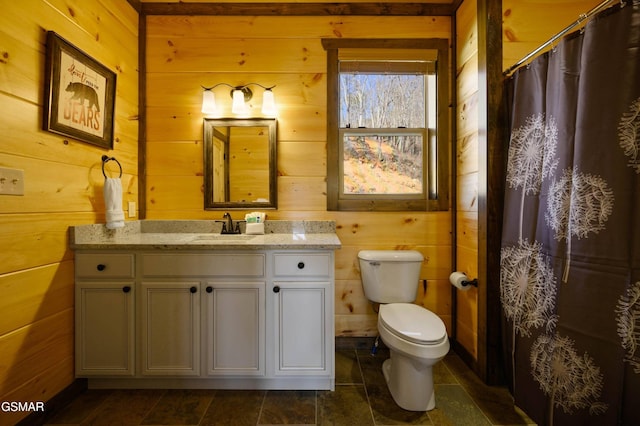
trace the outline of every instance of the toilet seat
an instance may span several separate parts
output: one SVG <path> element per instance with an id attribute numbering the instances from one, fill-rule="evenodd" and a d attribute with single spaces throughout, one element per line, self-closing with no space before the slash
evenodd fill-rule
<path id="1" fill-rule="evenodd" d="M 443 342 L 447 337 L 446 327 L 441 319 L 434 313 L 420 306 L 409 303 L 393 303 L 385 305 L 380 305 L 379 320 L 386 329 L 399 338 L 421 345 L 437 345 Z"/>

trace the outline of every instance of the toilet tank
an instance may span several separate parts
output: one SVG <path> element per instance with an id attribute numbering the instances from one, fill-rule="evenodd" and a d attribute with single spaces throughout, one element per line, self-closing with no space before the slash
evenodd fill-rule
<path id="1" fill-rule="evenodd" d="M 358 253 L 362 284 L 365 295 L 371 302 L 384 303 L 414 302 L 416 297 L 422 263 L 424 258 L 420 252 L 409 250 L 365 250 Z"/>

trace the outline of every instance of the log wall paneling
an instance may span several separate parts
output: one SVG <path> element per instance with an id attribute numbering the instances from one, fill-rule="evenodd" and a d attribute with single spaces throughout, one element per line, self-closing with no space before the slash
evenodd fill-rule
<path id="1" fill-rule="evenodd" d="M 407 3 L 401 0 L 392 0 L 388 2 L 381 3 L 359 0 L 340 3 L 334 3 L 325 1 L 315 2 L 307 0 L 295 3 L 285 2 L 268 2 L 262 1 L 250 3 L 240 3 L 227 0 L 220 3 L 207 2 L 203 5 L 201 0 L 182 2 L 178 5 L 173 3 L 142 3 L 141 10 L 143 14 L 154 15 L 232 15 L 297 16 L 303 15 L 322 16 L 342 16 L 347 15 L 370 16 L 452 16 L 452 0 L 423 0 Z"/>
<path id="2" fill-rule="evenodd" d="M 138 192 L 145 193 L 149 219 L 216 219 L 222 214 L 202 210 L 202 145 L 201 84 L 256 82 L 277 85 L 280 209 L 268 212 L 271 219 L 335 219 L 343 246 L 336 254 L 336 335 L 375 335 L 376 317 L 362 293 L 356 255 L 360 249 L 418 249 L 426 256 L 421 278 L 426 281 L 426 294 L 422 283 L 416 301 L 439 314 L 451 330 L 448 272 L 461 267 L 472 270 L 478 249 L 477 164 L 479 116 L 477 92 L 477 21 L 476 0 L 457 2 L 455 37 L 457 66 L 456 153 L 458 201 L 456 205 L 456 265 L 451 265 L 451 213 L 355 213 L 326 211 L 326 60 L 321 38 L 451 38 L 451 19 L 446 16 L 402 16 L 397 8 L 394 16 L 149 16 L 143 21 L 147 31 L 144 104 L 147 125 L 140 129 L 138 104 L 138 16 L 127 0 L 106 0 L 98 2 L 28 0 L 5 4 L 0 19 L 2 59 L 0 63 L 0 126 L 3 130 L 0 165 L 25 170 L 25 193 L 23 197 L 0 196 L 0 243 L 12 250 L 0 259 L 0 287 L 3 291 L 3 321 L 0 327 L 2 359 L 13 360 L 0 366 L 0 399 L 5 400 L 47 400 L 73 381 L 72 324 L 73 255 L 68 248 L 67 226 L 104 222 L 100 155 L 116 156 L 123 166 L 124 202 L 138 201 Z M 94 146 L 40 130 L 43 102 L 45 30 L 55 31 L 117 73 L 114 150 L 106 152 Z M 546 0 L 519 1 L 503 0 L 503 69 L 506 68 L 597 4 L 600 0 L 558 0 L 550 9 Z M 478 328 L 482 327 L 472 289 L 459 301 L 458 338 L 470 354 L 476 351 Z M 146 188 L 138 188 L 138 133 L 146 137 L 144 168 L 148 170 Z M 19 412 L 6 421 L 14 423 L 25 415 Z M 260 107 L 257 102 L 250 106 L 254 112 Z M 442 7 L 450 7 L 452 2 L 444 0 Z M 144 0 L 142 10 L 151 2 Z"/>
<path id="3" fill-rule="evenodd" d="M 74 262 L 68 243 L 68 226 L 104 222 L 103 178 L 101 170 L 101 156 L 105 154 L 117 157 L 123 168 L 124 203 L 138 200 L 138 14 L 125 0 L 107 0 L 96 2 L 53 0 L 25 0 L 21 2 L 6 2 L 0 15 L 0 125 L 3 134 L 0 149 L 0 166 L 24 170 L 25 196 L 0 195 L 0 244 L 7 249 L 0 258 L 0 313 L 0 401 L 47 401 L 74 382 L 73 326 Z M 117 74 L 113 150 L 107 150 L 73 139 L 40 130 L 43 113 L 45 48 L 46 33 L 53 30 Z M 0 424 L 14 424 L 26 416 L 27 412 L 2 412 L 0 416 Z"/>
<path id="4" fill-rule="evenodd" d="M 496 10 L 496 4 L 482 0 L 463 0 L 456 11 L 457 107 L 456 118 L 457 137 L 456 144 L 456 269 L 478 277 L 483 288 L 456 293 L 456 339 L 481 377 L 489 382 L 499 380 L 500 373 L 494 364 L 499 363 L 499 313 L 494 307 L 499 299 L 499 247 L 501 216 L 501 200 L 489 195 L 486 188 L 500 188 L 503 180 L 501 172 L 504 159 L 502 151 L 504 110 L 499 110 L 502 84 L 495 62 L 496 55 L 502 58 L 502 69 L 506 69 L 599 2 L 595 0 L 585 1 L 566 0 L 555 2 L 551 10 L 544 1 L 525 1 L 503 0 L 501 9 Z M 496 35 L 495 30 L 500 26 L 495 21 L 502 21 L 502 35 Z"/>
<path id="5" fill-rule="evenodd" d="M 415 302 L 427 306 L 443 318 L 449 329 L 451 324 L 451 299 L 447 278 L 451 268 L 451 212 L 410 213 L 326 212 L 327 119 L 326 54 L 321 42 L 323 38 L 451 38 L 451 18 L 439 16 L 339 16 L 209 16 L 147 15 L 147 129 L 147 219 L 220 219 L 224 211 L 203 211 L 202 174 L 200 146 L 202 142 L 201 86 L 211 86 L 222 82 L 234 85 L 256 82 L 274 87 L 278 113 L 277 157 L 278 161 L 278 209 L 267 211 L 267 219 L 294 220 L 335 220 L 343 247 L 336 251 L 336 335 L 341 336 L 376 336 L 377 317 L 362 291 L 357 254 L 362 249 L 417 249 L 426 257 L 420 279 L 428 281 L 426 294 L 422 285 Z M 226 110 L 223 115 L 231 116 L 229 88 L 222 86 L 215 89 L 216 99 Z M 257 89 L 250 103 L 251 116 L 260 116 L 261 90 Z M 241 218 L 245 211 L 232 212 L 233 218 Z M 169 165 L 173 156 L 181 159 Z"/>
<path id="6" fill-rule="evenodd" d="M 464 0 L 456 12 L 456 75 L 457 99 L 456 126 L 457 130 L 456 151 L 456 239 L 455 243 L 456 257 L 455 270 L 463 271 L 471 278 L 476 278 L 478 270 L 478 160 L 479 156 L 478 133 L 479 121 L 478 100 L 478 39 L 477 0 Z M 455 305 L 456 317 L 456 341 L 473 359 L 477 359 L 478 340 L 477 331 L 477 289 L 473 288 L 466 292 L 456 291 Z"/>
<path id="7" fill-rule="evenodd" d="M 557 0 L 551 5 L 545 0 L 502 0 L 503 18 L 503 70 L 507 69 L 548 40 L 560 31 L 578 19 L 580 15 L 587 12 L 599 4 L 603 0 Z"/>
<path id="8" fill-rule="evenodd" d="M 337 334 L 352 335 L 375 333 L 375 321 L 360 293 L 356 258 L 358 249 L 365 247 L 384 248 L 393 247 L 426 249 L 420 241 L 398 244 L 405 232 L 386 238 L 383 231 L 397 220 L 393 214 L 381 214 L 380 227 L 370 231 L 364 214 L 325 212 L 324 205 L 323 179 L 325 171 L 326 108 L 324 71 L 315 69 L 324 59 L 310 41 L 331 37 L 369 38 L 384 37 L 411 38 L 423 33 L 433 37 L 447 38 L 450 34 L 447 17 L 408 17 L 399 25 L 386 25 L 395 17 L 366 17 L 370 25 L 361 25 L 362 17 L 342 16 L 338 19 L 318 16 L 165 16 L 155 16 L 148 21 L 149 36 L 160 49 L 154 53 L 154 64 L 164 67 L 146 75 L 150 81 L 158 77 L 182 86 L 171 89 L 175 94 L 149 90 L 149 97 L 164 96 L 166 101 L 150 102 L 149 115 L 155 115 L 147 131 L 159 133 L 157 138 L 149 138 L 149 145 L 156 140 L 167 144 L 198 142 L 201 127 L 198 115 L 193 113 L 199 106 L 202 75 L 209 85 L 235 77 L 239 82 L 257 76 L 278 85 L 279 123 L 279 196 L 282 201 L 279 210 L 270 213 L 271 218 L 293 219 L 316 218 L 336 219 L 338 226 L 338 233 L 345 244 L 337 256 L 337 265 L 343 265 L 357 275 L 340 278 L 341 266 L 337 266 L 338 283 L 347 302 L 337 304 Z M 447 266 L 436 268 L 443 283 L 451 269 L 462 269 L 473 275 L 488 266 L 477 264 L 485 261 L 479 250 L 479 183 L 488 179 L 479 168 L 479 153 L 485 159 L 494 154 L 483 152 L 478 139 L 479 129 L 486 126 L 485 106 L 479 106 L 478 33 L 477 0 L 457 2 L 456 23 L 457 95 L 455 116 L 457 133 L 456 146 L 457 189 L 456 218 L 456 268 L 452 268 L 447 254 L 438 261 Z M 532 35 L 532 49 L 592 5 L 581 1 L 562 0 L 554 4 L 553 13 L 539 1 L 516 2 L 506 0 L 503 8 L 505 51 L 505 69 L 510 63 L 508 57 L 520 58 L 509 50 L 518 45 L 517 34 Z M 458 301 L 461 311 L 458 323 L 462 347 L 474 356 L 478 356 L 478 329 L 484 327 L 478 307 L 478 295 L 471 289 Z M 229 41 L 235 52 L 215 52 L 219 66 L 203 70 L 211 62 L 195 54 L 207 48 L 201 39 L 214 40 L 218 45 Z M 250 46 L 267 46 L 265 40 L 289 46 L 294 53 L 282 59 L 276 51 L 271 64 L 265 55 L 256 53 Z M 196 208 L 184 210 L 168 201 L 167 208 L 153 211 L 156 218 L 170 218 L 182 215 L 210 217 Z M 169 130 L 155 125 L 166 121 L 174 123 Z M 528 19 L 532 12 L 545 15 L 540 19 Z M 372 34 L 369 28 L 374 26 L 386 30 Z M 482 204 L 483 221 L 488 212 Z M 411 229 L 420 229 L 418 220 Z M 531 50 L 526 46 L 521 55 Z M 433 216 L 426 214 L 430 223 Z"/>

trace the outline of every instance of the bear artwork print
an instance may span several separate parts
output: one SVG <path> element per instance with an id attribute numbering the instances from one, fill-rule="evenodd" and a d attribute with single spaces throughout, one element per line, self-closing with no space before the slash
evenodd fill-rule
<path id="1" fill-rule="evenodd" d="M 95 106 L 96 110 L 100 111 L 97 93 L 95 89 L 85 84 L 77 82 L 70 82 L 66 89 L 66 92 L 73 92 L 72 100 L 76 100 L 80 99 L 82 104 L 86 99 L 89 103 L 88 108 Z"/>

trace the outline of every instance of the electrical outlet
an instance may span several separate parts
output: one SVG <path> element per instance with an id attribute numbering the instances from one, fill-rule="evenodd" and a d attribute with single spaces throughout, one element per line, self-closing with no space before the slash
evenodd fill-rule
<path id="1" fill-rule="evenodd" d="M 0 167 L 0 194 L 5 195 L 24 195 L 24 170 L 6 168 Z"/>
<path id="2" fill-rule="evenodd" d="M 129 202 L 128 203 L 128 217 L 131 218 L 136 216 L 136 203 L 132 201 L 131 201 Z"/>

